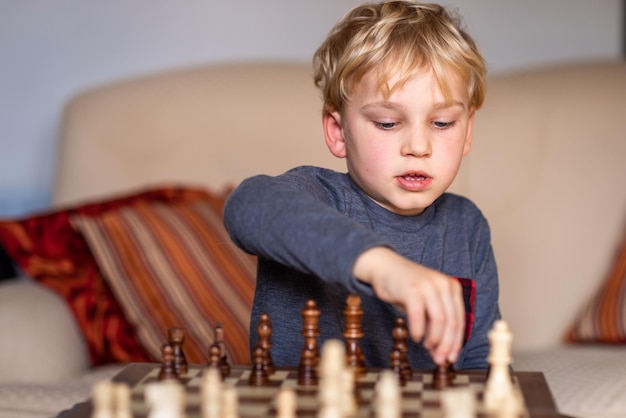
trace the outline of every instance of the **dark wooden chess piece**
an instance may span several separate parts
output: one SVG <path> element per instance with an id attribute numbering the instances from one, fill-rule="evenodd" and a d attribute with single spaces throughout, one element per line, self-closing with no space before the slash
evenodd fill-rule
<path id="1" fill-rule="evenodd" d="M 168 343 L 173 347 L 174 360 L 176 371 L 179 377 L 187 375 L 188 370 L 188 364 L 183 350 L 183 346 L 185 337 L 184 329 L 179 327 L 173 327 L 168 329 Z"/>
<path id="2" fill-rule="evenodd" d="M 217 324 L 214 331 L 215 333 L 215 343 L 219 348 L 220 352 L 220 356 L 219 367 L 222 377 L 227 377 L 230 373 L 230 365 L 228 361 L 228 357 L 226 353 L 224 339 L 224 332 L 222 324 Z"/>
<path id="3" fill-rule="evenodd" d="M 438 390 L 454 386 L 453 385 L 453 381 L 455 376 L 455 372 L 453 368 L 452 364 L 446 361 L 443 365 L 437 365 L 433 372 L 433 387 Z"/>
<path id="4" fill-rule="evenodd" d="M 267 385 L 269 379 L 263 363 L 264 361 L 264 357 L 263 348 L 257 346 L 254 351 L 253 355 L 254 355 L 253 363 L 251 373 L 249 379 L 249 384 L 253 386 L 263 386 Z"/>
<path id="5" fill-rule="evenodd" d="M 301 313 L 303 321 L 303 329 L 302 334 L 304 338 L 304 346 L 301 353 L 298 369 L 298 383 L 305 386 L 316 385 L 318 381 L 317 367 L 319 360 L 319 350 L 317 340 L 319 333 L 319 322 L 320 312 L 314 300 L 308 300 Z"/>
<path id="6" fill-rule="evenodd" d="M 390 366 L 391 370 L 395 373 L 398 379 L 400 386 L 405 386 L 407 381 L 405 376 L 402 359 L 402 354 L 401 350 L 394 346 L 390 353 Z"/>
<path id="7" fill-rule="evenodd" d="M 171 344 L 167 343 L 163 345 L 161 350 L 162 354 L 162 360 L 161 369 L 158 378 L 159 381 L 172 380 L 178 380 L 178 375 L 176 371 L 174 355 L 174 350 Z"/>
<path id="8" fill-rule="evenodd" d="M 361 308 L 361 300 L 359 296 L 352 294 L 347 297 L 344 313 L 346 323 L 345 326 L 344 335 L 346 342 L 346 358 L 348 367 L 352 367 L 357 378 L 364 377 L 366 373 L 365 359 L 360 346 L 360 340 L 363 336 L 361 325 L 363 311 Z"/>
<path id="9" fill-rule="evenodd" d="M 257 345 L 264 349 L 264 366 L 268 375 L 272 375 L 275 371 L 275 367 L 271 355 L 271 348 L 272 346 L 271 341 L 272 327 L 269 318 L 268 314 L 261 314 L 257 329 L 258 340 Z"/>
<path id="10" fill-rule="evenodd" d="M 401 369 L 405 381 L 410 381 L 412 378 L 412 371 L 408 359 L 408 329 L 406 321 L 403 317 L 397 317 L 392 332 L 392 336 L 394 343 L 394 349 L 398 349 L 401 353 L 400 357 Z"/>
<path id="11" fill-rule="evenodd" d="M 215 368 L 220 371 L 220 374 L 223 380 L 225 376 L 224 376 L 220 367 L 221 361 L 221 357 L 220 348 L 218 344 L 215 342 L 209 346 L 208 355 L 209 360 L 207 366 L 207 367 L 211 368 Z"/>

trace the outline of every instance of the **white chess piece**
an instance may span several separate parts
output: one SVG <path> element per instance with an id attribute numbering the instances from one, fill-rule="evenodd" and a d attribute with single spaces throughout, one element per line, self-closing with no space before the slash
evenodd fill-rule
<path id="1" fill-rule="evenodd" d="M 149 406 L 149 413 L 148 418 L 184 418 L 185 394 L 183 386 L 176 381 L 165 381 L 146 384 L 144 390 L 146 402 Z"/>
<path id="2" fill-rule="evenodd" d="M 239 418 L 238 407 L 239 398 L 238 393 L 235 387 L 231 385 L 222 385 L 222 405 L 221 409 L 222 413 L 221 418 Z"/>
<path id="3" fill-rule="evenodd" d="M 393 371 L 386 369 L 381 372 L 375 388 L 376 395 L 375 402 L 375 416 L 378 418 L 400 418 L 402 414 L 401 398 L 402 399 L 400 386 L 396 375 Z"/>
<path id="4" fill-rule="evenodd" d="M 476 400 L 474 390 L 469 386 L 460 386 L 462 387 L 448 388 L 441 391 L 441 400 L 445 418 L 474 418 L 476 415 Z"/>
<path id="5" fill-rule="evenodd" d="M 202 418 L 222 418 L 222 406 L 223 400 L 222 395 L 223 389 L 220 371 L 215 367 L 208 367 L 205 371 L 201 381 L 200 392 L 200 405 Z"/>
<path id="6" fill-rule="evenodd" d="M 107 380 L 103 380 L 94 384 L 92 388 L 92 405 L 93 409 L 91 417 L 94 418 L 114 418 L 113 391 L 111 382 Z"/>
<path id="7" fill-rule="evenodd" d="M 297 397 L 295 389 L 293 387 L 285 386 L 280 389 L 277 395 L 276 402 L 277 418 L 296 418 Z"/>
<path id="8" fill-rule="evenodd" d="M 484 397 L 484 405 L 487 411 L 493 412 L 518 411 L 520 408 L 514 389 L 509 368 L 512 362 L 511 353 L 512 341 L 513 337 L 507 323 L 503 320 L 499 320 L 494 323 L 493 328 L 488 334 L 490 345 L 490 352 L 488 358 L 490 369 L 485 388 Z"/>
<path id="9" fill-rule="evenodd" d="M 132 418 L 131 403 L 131 391 L 129 385 L 125 383 L 114 383 L 112 388 L 114 401 L 115 418 Z"/>

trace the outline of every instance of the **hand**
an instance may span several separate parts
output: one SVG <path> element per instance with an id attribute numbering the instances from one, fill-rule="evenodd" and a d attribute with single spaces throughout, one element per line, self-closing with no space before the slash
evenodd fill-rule
<path id="1" fill-rule="evenodd" d="M 359 255 L 353 268 L 353 274 L 360 280 L 371 285 L 380 299 L 398 306 L 407 313 L 410 337 L 416 341 L 422 340 L 436 364 L 443 364 L 446 360 L 452 363 L 456 361 L 462 345 L 465 323 L 465 312 L 461 286 L 459 282 L 442 273 L 414 262 L 385 247 L 374 247 Z"/>

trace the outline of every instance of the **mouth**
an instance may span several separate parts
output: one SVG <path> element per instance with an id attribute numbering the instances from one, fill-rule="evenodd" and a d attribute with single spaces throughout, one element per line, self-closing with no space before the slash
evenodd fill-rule
<path id="1" fill-rule="evenodd" d="M 432 177 L 427 174 L 423 172 L 407 172 L 397 177 L 398 184 L 404 189 L 410 191 L 420 191 L 424 190 L 429 187 L 432 182 Z"/>
<path id="2" fill-rule="evenodd" d="M 424 181 L 426 180 L 430 177 L 426 175 L 421 173 L 409 173 L 411 174 L 407 174 L 400 176 L 400 177 L 406 181 Z"/>

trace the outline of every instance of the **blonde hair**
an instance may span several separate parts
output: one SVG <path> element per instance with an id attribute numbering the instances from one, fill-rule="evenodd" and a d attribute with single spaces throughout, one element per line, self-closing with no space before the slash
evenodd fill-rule
<path id="1" fill-rule="evenodd" d="M 467 81 L 470 106 L 477 110 L 482 104 L 486 93 L 486 65 L 475 42 L 461 27 L 460 18 L 453 16 L 443 7 L 435 4 L 425 4 L 412 1 L 388 1 L 378 4 L 365 4 L 352 9 L 337 23 L 313 56 L 314 82 L 322 91 L 325 111 L 341 111 L 356 84 L 370 71 L 378 70 L 379 86 L 385 95 L 389 95 L 418 71 L 428 68 L 432 69 L 447 100 L 450 100 L 450 90 L 446 78 L 450 71 L 457 74 Z M 389 78 L 399 75 L 399 81 L 392 86 L 388 85 Z"/>

